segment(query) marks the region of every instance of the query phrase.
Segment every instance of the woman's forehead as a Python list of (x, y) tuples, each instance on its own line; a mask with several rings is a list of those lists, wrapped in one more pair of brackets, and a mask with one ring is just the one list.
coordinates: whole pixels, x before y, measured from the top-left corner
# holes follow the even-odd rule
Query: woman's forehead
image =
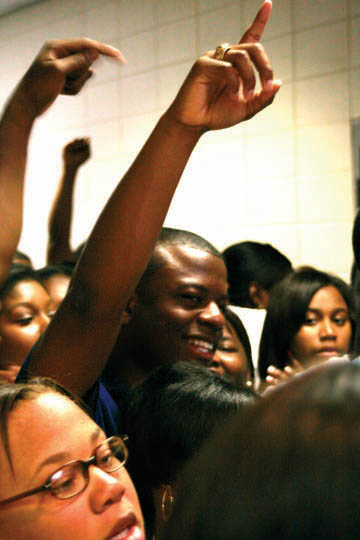
[(53, 392), (38, 395), (35, 399), (22, 401), (10, 414), (8, 422), (8, 431), (9, 451), (12, 459), (17, 465), (16, 470), (29, 467), (29, 471), (34, 470), (38, 463), (52, 453), (69, 452), (79, 459), (82, 457), (77, 450), (96, 442), (102, 432), (85, 412), (67, 397)]
[(11, 452), (21, 452), (21, 447), (28, 447), (32, 452), (54, 447), (58, 444), (62, 445), (68, 443), (74, 444), (77, 435), (83, 435), (94, 430), (95, 424), (75, 403), (65, 396), (54, 392), (42, 393), (33, 399), (22, 401), (10, 414), (8, 422), (8, 431), (10, 448)]

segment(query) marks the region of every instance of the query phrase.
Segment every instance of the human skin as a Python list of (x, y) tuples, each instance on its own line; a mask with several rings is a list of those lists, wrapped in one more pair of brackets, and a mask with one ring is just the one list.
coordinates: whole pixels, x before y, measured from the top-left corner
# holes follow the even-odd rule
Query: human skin
[[(50, 376), (72, 390), (77, 395), (84, 396), (101, 374), (117, 339), (124, 311), (145, 269), (167, 213), (170, 202), (190, 155), (203, 134), (210, 130), (227, 128), (250, 118), (272, 103), (281, 83), (273, 79), (273, 71), (265, 49), (258, 43), (271, 13), (271, 1), (265, 0), (255, 19), (238, 44), (231, 46), (222, 61), (214, 58), (215, 51), (209, 51), (195, 62), (172, 104), (162, 116), (134, 162), (112, 194), (90, 235), (72, 278), (72, 285), (43, 336), (34, 347), (29, 363), (29, 370), (37, 375)], [(261, 82), (260, 89), (255, 91), (256, 71)], [(77, 339), (68, 341), (69, 330)]]
[(1, 304), (0, 319), (0, 365), (2, 369), (14, 364), (21, 366), (32, 347), (46, 328), (54, 312), (54, 307), (51, 299), (45, 288), (41, 284), (36, 281), (31, 280), (19, 281), (2, 300)]
[[(112, 473), (107, 473), (92, 464), (89, 469), (89, 484), (83, 492), (67, 500), (59, 500), (48, 491), (41, 492), (0, 507), (0, 540), (49, 540), (119, 540), (145, 540), (143, 518), (135, 489), (124, 466)], [(45, 393), (32, 400), (24, 401), (10, 413), (8, 426), (9, 446), (13, 473), (2, 443), (0, 447), (0, 501), (44, 484), (52, 473), (69, 461), (81, 459), (85, 461), (93, 456), (96, 446), (105, 440), (105, 435), (87, 415), (76, 405), (64, 396), (54, 393)]]
[(64, 274), (56, 274), (42, 280), (52, 300), (54, 309), (56, 310), (66, 295), (69, 285), (70, 281), (70, 277)]
[(8, 100), (0, 121), (0, 228), (2, 232), (0, 236), (0, 284), (5, 279), (20, 237), (22, 224), (24, 179), (29, 138), (34, 124), (38, 116), (50, 107), (60, 93), (72, 95), (77, 94), (85, 83), (92, 76), (91, 64), (102, 54), (124, 61), (122, 54), (117, 50), (105, 44), (85, 38), (80, 38), (69, 40), (53, 40), (46, 43), (42, 48)]
[(135, 364), (141, 362), (144, 371), (162, 363), (170, 363), (176, 361), (191, 361), (206, 365), (210, 364), (220, 340), (225, 323), (223, 312), (228, 302), (226, 269), (222, 259), (205, 251), (187, 246), (174, 245), (155, 248), (161, 260), (161, 265), (150, 279), (144, 294), (136, 292), (122, 321), (124, 331), (119, 338), (119, 355), (122, 355), (121, 341), (123, 336), (125, 340), (124, 354), (133, 359)]
[(349, 349), (352, 331), (348, 307), (341, 293), (333, 286), (328, 286), (320, 289), (314, 294), (308, 307), (304, 322), (294, 338), (291, 347), (291, 353), (303, 367), (307, 367), (312, 364), (325, 361), (334, 356), (341, 356), (347, 353)]
[(318, 290), (313, 296), (310, 302), (305, 316), (305, 320), (292, 341), (289, 352), (289, 365), (282, 370), (272, 366), (268, 366), (266, 381), (268, 385), (275, 386), (279, 383), (289, 380), (296, 374), (313, 365), (321, 363), (333, 357), (338, 357), (348, 353), (352, 332), (348, 306), (340, 292), (333, 286), (326, 286)]
[(74, 191), (78, 170), (89, 158), (91, 154), (90, 143), (90, 138), (81, 138), (72, 140), (63, 149), (62, 155), (63, 159), (63, 171), (59, 183), (58, 190), (55, 196), (49, 216), (49, 236), (47, 250), (47, 264), (53, 264), (64, 261), (70, 261), (75, 260), (73, 251), (70, 242), (70, 236), (72, 217), (72, 212)]
[(244, 384), (251, 380), (251, 376), (249, 370), (248, 362), (245, 350), (234, 329), (230, 323), (227, 321), (223, 331), (223, 335), (215, 354), (212, 362), (209, 367), (223, 377), (225, 375), (235, 382), (240, 382)]

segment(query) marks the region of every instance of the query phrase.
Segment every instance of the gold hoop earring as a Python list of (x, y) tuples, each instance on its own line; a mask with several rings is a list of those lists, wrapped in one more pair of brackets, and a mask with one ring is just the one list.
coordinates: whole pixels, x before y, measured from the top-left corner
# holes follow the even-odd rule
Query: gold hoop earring
[(163, 522), (167, 522), (171, 516), (174, 499), (174, 498), (171, 485), (166, 485), (163, 492), (161, 503), (161, 510)]

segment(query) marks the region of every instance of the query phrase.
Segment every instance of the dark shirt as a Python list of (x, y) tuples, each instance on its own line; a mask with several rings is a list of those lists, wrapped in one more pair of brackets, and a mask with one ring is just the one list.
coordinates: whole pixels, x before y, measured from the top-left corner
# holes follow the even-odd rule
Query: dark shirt
[[(116, 388), (117, 402), (116, 402), (101, 380), (102, 379), (98, 379), (91, 389), (88, 391), (83, 400), (91, 412), (94, 420), (104, 432), (108, 438), (113, 435), (124, 435), (123, 429), (124, 421), (125, 408), (127, 400), (128, 390), (126, 386), (122, 385)], [(25, 361), (17, 377), (15, 382), (26, 382), (31, 375), (29, 372), (28, 367), (31, 351)]]

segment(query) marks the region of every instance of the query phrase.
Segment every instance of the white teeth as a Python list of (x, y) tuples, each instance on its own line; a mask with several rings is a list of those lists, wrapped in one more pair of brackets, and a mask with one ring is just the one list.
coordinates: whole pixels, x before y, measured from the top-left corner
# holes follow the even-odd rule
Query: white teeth
[(124, 530), (114, 536), (108, 539), (111, 540), (120, 540), (128, 535), (130, 531), (130, 527), (126, 527)]
[(214, 351), (214, 345), (211, 343), (210, 342), (199, 339), (192, 339), (188, 341), (191, 343), (190, 344), (194, 346), (200, 350), (200, 351), (208, 353)]

